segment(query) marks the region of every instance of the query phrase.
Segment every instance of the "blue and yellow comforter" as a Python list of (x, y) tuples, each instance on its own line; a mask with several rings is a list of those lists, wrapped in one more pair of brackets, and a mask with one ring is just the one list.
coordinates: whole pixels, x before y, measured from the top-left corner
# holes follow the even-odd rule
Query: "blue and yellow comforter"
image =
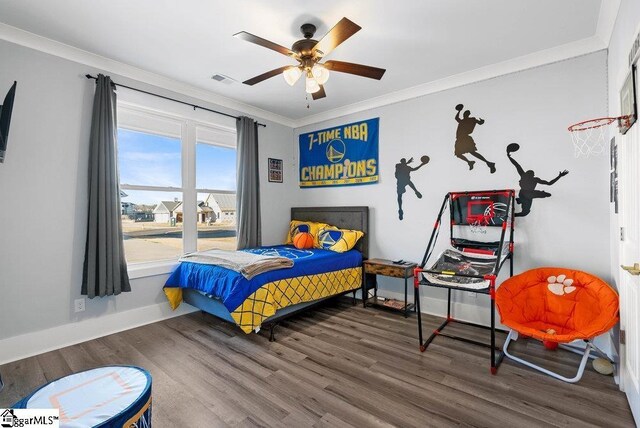
[(287, 269), (280, 269), (264, 273), (248, 280), (237, 272), (217, 266), (186, 262), (182, 262), (166, 282), (164, 291), (173, 309), (177, 308), (182, 301), (182, 288), (195, 289), (215, 298), (220, 299), (238, 325), (247, 333), (260, 326), (263, 320), (273, 315), (278, 309), (298, 303), (311, 301), (359, 288), (362, 282), (362, 255), (358, 250), (352, 250), (342, 253), (319, 249), (300, 250), (288, 245), (243, 250), (258, 254), (283, 256), (294, 260), (294, 267)]

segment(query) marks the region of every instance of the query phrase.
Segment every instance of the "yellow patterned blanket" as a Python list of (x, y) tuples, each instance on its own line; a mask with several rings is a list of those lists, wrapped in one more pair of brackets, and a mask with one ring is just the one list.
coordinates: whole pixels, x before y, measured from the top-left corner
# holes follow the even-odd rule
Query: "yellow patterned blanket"
[(231, 315), (235, 321), (245, 333), (249, 333), (261, 325), (264, 320), (273, 315), (279, 309), (299, 303), (312, 301), (360, 288), (362, 283), (362, 269), (358, 267), (313, 275), (290, 278), (268, 283), (256, 291), (243, 302)]

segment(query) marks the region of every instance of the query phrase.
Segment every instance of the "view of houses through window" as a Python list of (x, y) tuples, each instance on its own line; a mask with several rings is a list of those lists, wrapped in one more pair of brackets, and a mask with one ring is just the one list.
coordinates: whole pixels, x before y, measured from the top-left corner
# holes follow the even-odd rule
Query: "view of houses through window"
[[(126, 259), (129, 264), (167, 260), (177, 260), (182, 254), (196, 250), (221, 249), (236, 250), (236, 161), (235, 134), (230, 131), (209, 128), (191, 122), (155, 117), (151, 114), (130, 113), (125, 109), (119, 109), (118, 150), (122, 223)], [(187, 170), (187, 165), (195, 165), (195, 171)]]
[(169, 216), (163, 213), (167, 205), (179, 204), (182, 197), (182, 193), (166, 192), (132, 191), (128, 190), (121, 190), (122, 221), (125, 255), (128, 263), (136, 263), (179, 258), (183, 253), (183, 222), (172, 222)]
[(208, 132), (204, 129), (198, 129), (195, 154), (196, 166), (197, 210), (197, 222), (198, 232), (197, 249), (201, 251), (216, 248), (228, 250), (236, 250), (236, 234), (236, 148), (213, 144), (205, 141), (224, 141), (224, 137)]

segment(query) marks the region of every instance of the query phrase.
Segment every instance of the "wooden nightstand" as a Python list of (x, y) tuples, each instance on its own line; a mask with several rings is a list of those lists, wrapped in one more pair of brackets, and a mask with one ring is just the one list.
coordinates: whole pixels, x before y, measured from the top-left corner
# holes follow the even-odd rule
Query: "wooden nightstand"
[[(418, 264), (411, 262), (404, 262), (404, 264), (394, 263), (390, 260), (382, 259), (368, 259), (363, 262), (364, 275), (363, 284), (363, 297), (366, 305), (386, 308), (403, 312), (407, 318), (411, 311), (415, 309), (415, 303), (408, 303), (408, 279), (413, 277), (413, 272)], [(377, 275), (404, 279), (404, 304), (402, 308), (398, 308), (382, 304), (378, 302), (377, 289)], [(371, 287), (374, 290), (373, 301), (370, 301), (368, 291)]]

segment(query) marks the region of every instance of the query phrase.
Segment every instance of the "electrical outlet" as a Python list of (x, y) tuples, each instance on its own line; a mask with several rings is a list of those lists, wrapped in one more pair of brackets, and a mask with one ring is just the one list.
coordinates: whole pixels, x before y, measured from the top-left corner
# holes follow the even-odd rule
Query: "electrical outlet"
[(85, 299), (83, 298), (79, 299), (76, 299), (74, 303), (74, 312), (76, 312), (76, 313), (85, 311)]

